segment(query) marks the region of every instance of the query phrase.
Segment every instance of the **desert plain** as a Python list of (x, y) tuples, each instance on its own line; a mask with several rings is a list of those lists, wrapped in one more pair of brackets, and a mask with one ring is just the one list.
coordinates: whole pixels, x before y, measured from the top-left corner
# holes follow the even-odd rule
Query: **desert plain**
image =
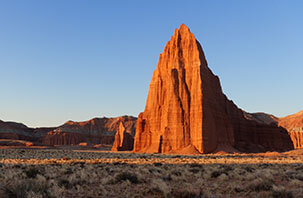
[(192, 155), (162, 154), (144, 154), (129, 152), (117, 152), (105, 151), (100, 149), (73, 147), (45, 147), (41, 148), (11, 147), (0, 147), (0, 197), (119, 197), (303, 197), (303, 150), (295, 150), (283, 153), (273, 152), (250, 154), (236, 153), (232, 154), (222, 153)]

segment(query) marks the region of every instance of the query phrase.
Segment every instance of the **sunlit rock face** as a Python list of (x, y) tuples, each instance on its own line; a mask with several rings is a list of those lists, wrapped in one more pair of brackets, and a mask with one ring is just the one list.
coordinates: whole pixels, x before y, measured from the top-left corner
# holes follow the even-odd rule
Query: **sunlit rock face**
[[(114, 118), (96, 118), (83, 122), (79, 122), (69, 121), (62, 125), (58, 127), (40, 128), (30, 128), (20, 123), (10, 122), (5, 122), (0, 120), (0, 139), (24, 140), (34, 142), (35, 144), (52, 146), (57, 145), (77, 145), (83, 142), (88, 143), (88, 145), (95, 144), (104, 144), (111, 145), (114, 143), (115, 135), (119, 128), (120, 123), (122, 123), (124, 127), (126, 133), (131, 135), (132, 139), (135, 133), (136, 123), (137, 118), (130, 116), (121, 116)], [(129, 143), (133, 145), (132, 141)], [(132, 147), (128, 149), (132, 150)]]
[(237, 151), (254, 152), (273, 150), (281, 151), (291, 149), (292, 145), (289, 137), (286, 131), (273, 125), (261, 124), (246, 118), (243, 111), (237, 108), (238, 107), (223, 94), (220, 83), (219, 78), (213, 74), (209, 68), (200, 44), (186, 26), (182, 24), (179, 29), (176, 29), (171, 39), (166, 45), (162, 54), (160, 55), (158, 64), (150, 83), (147, 101), (144, 112), (139, 114), (137, 124), (134, 146), (134, 152), (146, 152), (151, 153), (155, 152), (166, 153), (208, 153), (222, 150), (229, 152)]
[(278, 124), (288, 130), (288, 132), (291, 137), (295, 149), (303, 148), (303, 111), (298, 112), (298, 113), (284, 117), (279, 119)]
[(89, 144), (106, 144), (111, 145), (114, 143), (115, 135), (119, 128), (121, 122), (125, 128), (125, 131), (133, 136), (135, 132), (136, 118), (131, 116), (120, 116), (122, 117), (110, 118), (95, 118), (88, 121), (81, 122), (77, 122), (69, 121), (63, 125), (49, 132), (40, 138), (41, 143), (45, 145), (76, 145), (82, 142), (85, 142)]

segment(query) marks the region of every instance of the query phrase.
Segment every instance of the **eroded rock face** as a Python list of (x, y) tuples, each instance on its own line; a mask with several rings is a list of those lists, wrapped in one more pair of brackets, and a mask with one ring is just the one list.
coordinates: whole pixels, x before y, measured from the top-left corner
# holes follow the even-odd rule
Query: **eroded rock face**
[(186, 26), (182, 24), (179, 29), (176, 29), (174, 34), (166, 45), (164, 51), (160, 56), (158, 64), (151, 81), (146, 106), (144, 112), (139, 114), (134, 145), (134, 152), (146, 152), (151, 153), (155, 152), (166, 153), (197, 153), (208, 153), (220, 150), (231, 152), (237, 150), (248, 152), (255, 152), (271, 150), (288, 150), (292, 148), (290, 138), (285, 130), (272, 125), (262, 124), (246, 118), (242, 110), (238, 109), (236, 105), (223, 94), (219, 80), (208, 67), (202, 48), (200, 44)]
[(91, 120), (83, 122), (78, 122), (68, 121), (63, 125), (49, 132), (40, 139), (41, 143), (45, 145), (77, 145), (82, 142), (85, 142), (89, 144), (106, 144), (110, 145), (113, 144), (116, 131), (118, 130), (120, 122), (124, 124), (126, 133), (134, 135), (135, 131), (136, 118), (129, 116), (122, 116), (115, 118), (95, 118)]
[(278, 125), (283, 127), (287, 129), (289, 134), (291, 137), (295, 149), (303, 148), (303, 111), (298, 112), (298, 113), (284, 117), (279, 119), (278, 124)]
[(125, 127), (124, 127), (122, 122), (120, 122), (120, 124), (115, 136), (115, 140), (112, 149), (112, 151), (129, 151), (133, 150), (134, 139), (132, 135), (131, 134), (126, 132)]
[(303, 147), (303, 131), (299, 132), (293, 131), (291, 132), (289, 132), (289, 134), (293, 143), (295, 149), (302, 149)]
[(120, 116), (122, 117), (110, 118), (95, 118), (88, 121), (82, 122), (77, 122), (69, 121), (62, 125), (58, 127), (42, 128), (30, 128), (20, 123), (10, 122), (5, 122), (0, 120), (0, 139), (23, 140), (29, 141), (33, 142), (38, 145), (46, 145), (50, 146), (59, 145), (77, 145), (80, 143), (85, 142), (90, 145), (93, 144), (108, 145), (112, 145), (114, 141), (115, 134), (119, 127), (120, 121), (125, 128), (125, 132), (133, 137), (135, 133), (136, 118), (131, 116)]

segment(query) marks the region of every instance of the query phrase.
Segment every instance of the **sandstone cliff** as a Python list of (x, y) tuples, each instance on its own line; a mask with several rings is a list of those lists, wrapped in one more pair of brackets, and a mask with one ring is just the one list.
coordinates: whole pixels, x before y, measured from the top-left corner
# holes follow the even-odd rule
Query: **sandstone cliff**
[(303, 148), (303, 110), (299, 112), (285, 117), (279, 118), (278, 118), (272, 115), (263, 113), (247, 113), (245, 112), (246, 117), (252, 120), (254, 120), (260, 123), (265, 124), (263, 123), (268, 123), (276, 125), (282, 127), (287, 130), (289, 135), (290, 135), (294, 148), (299, 149), (299, 148)]
[(144, 112), (139, 114), (134, 145), (134, 152), (140, 152), (181, 153), (185, 152), (192, 153), (208, 153), (221, 150), (228, 151), (235, 151), (235, 149), (246, 152), (257, 152), (273, 150), (281, 151), (293, 149), (290, 138), (285, 130), (272, 125), (262, 124), (246, 118), (242, 110), (238, 109), (236, 105), (223, 94), (219, 80), (208, 67), (202, 48), (200, 44), (186, 26), (182, 24), (179, 29), (176, 29), (171, 39), (166, 45), (162, 54), (160, 55), (157, 67), (153, 74), (149, 89), (147, 100)]
[(134, 136), (135, 130), (136, 118), (129, 116), (123, 116), (115, 118), (95, 118), (88, 121), (82, 122), (78, 122), (68, 121), (63, 125), (49, 132), (40, 139), (41, 143), (45, 145), (76, 145), (82, 142), (86, 142), (89, 144), (106, 144), (110, 145), (113, 144), (116, 131), (118, 130), (120, 122), (125, 126), (125, 131), (130, 134)]
[(280, 126), (281, 126), (289, 131), (288, 132), (291, 137), (294, 147), (295, 148), (303, 148), (303, 111), (298, 112), (298, 113), (284, 117), (279, 119), (278, 124)]
[(69, 121), (62, 125), (58, 127), (42, 128), (30, 128), (20, 123), (10, 122), (4, 122), (0, 120), (0, 139), (23, 140), (29, 141), (41, 145), (47, 145), (51, 146), (56, 145), (77, 145), (82, 142), (85, 142), (89, 144), (103, 144), (112, 145), (114, 141), (115, 134), (119, 127), (119, 124), (122, 123), (125, 128), (125, 132), (133, 137), (135, 133), (136, 118), (131, 116), (120, 116), (122, 117), (110, 118), (95, 118), (91, 120), (83, 122), (77, 122)]

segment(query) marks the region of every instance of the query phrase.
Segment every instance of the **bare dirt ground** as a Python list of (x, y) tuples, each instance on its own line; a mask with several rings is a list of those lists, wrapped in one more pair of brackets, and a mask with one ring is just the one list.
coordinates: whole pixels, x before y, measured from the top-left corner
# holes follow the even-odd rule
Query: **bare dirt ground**
[(118, 153), (96, 150), (89, 150), (43, 148), (21, 148), (1, 147), (0, 152), (0, 197), (110, 197), (303, 197), (303, 150), (297, 150), (285, 153), (239, 154), (180, 155), (140, 154), (136, 154), (129, 152)]

